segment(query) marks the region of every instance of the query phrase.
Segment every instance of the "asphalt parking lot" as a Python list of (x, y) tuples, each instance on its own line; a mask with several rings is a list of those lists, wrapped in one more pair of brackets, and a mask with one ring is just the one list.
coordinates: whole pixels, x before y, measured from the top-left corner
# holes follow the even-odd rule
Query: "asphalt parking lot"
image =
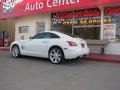
[(24, 57), (16, 59), (11, 57), (9, 53), (9, 52), (0, 51), (0, 90), (120, 90), (120, 64), (111, 63), (97, 62), (89, 61), (85, 60), (77, 61), (70, 60), (72, 61), (66, 61), (59, 65), (56, 65), (51, 63), (46, 59), (35, 58), (29, 57)]

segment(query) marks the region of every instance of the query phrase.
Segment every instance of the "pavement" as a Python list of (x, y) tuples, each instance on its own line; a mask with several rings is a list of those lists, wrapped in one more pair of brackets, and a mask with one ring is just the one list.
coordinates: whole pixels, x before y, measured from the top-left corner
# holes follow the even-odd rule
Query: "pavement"
[[(120, 63), (120, 55), (113, 55), (107, 54), (103, 55), (99, 54), (91, 53), (90, 54), (83, 58), (82, 59), (90, 61), (104, 62), (116, 63)], [(10, 50), (9, 47), (0, 47), (0, 51), (9, 51)]]
[(0, 51), (0, 90), (120, 90), (120, 65), (115, 63), (111, 63), (99, 62), (83, 60), (82, 59), (77, 61), (71, 60), (66, 61), (61, 64), (57, 65), (53, 64), (47, 59), (45, 59), (30, 57), (12, 58), (9, 52), (4, 51)]

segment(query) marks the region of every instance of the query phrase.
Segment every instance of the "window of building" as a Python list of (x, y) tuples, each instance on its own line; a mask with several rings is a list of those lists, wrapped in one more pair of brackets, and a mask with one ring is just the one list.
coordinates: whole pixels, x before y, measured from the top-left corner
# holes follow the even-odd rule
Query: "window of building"
[[(52, 30), (54, 30), (64, 32), (70, 34), (76, 35), (83, 38), (84, 39), (98, 39), (99, 41), (101, 34), (100, 36), (101, 32), (101, 24), (100, 26), (101, 22), (101, 11), (97, 8), (91, 8), (87, 9), (83, 9), (79, 10), (67, 11), (62, 12), (52, 13), (51, 17)], [(102, 35), (103, 37), (101, 38), (106, 39), (110, 42), (120, 42), (120, 6), (116, 6), (118, 7), (108, 7), (104, 8), (104, 18), (103, 22), (105, 27), (103, 27), (103, 31)], [(108, 26), (110, 27), (107, 27)]]
[[(52, 20), (51, 25), (52, 23), (51, 27), (52, 25), (51, 29), (56, 31), (60, 31), (61, 32), (70, 34), (79, 36), (80, 37), (84, 39), (100, 39), (100, 17), (101, 13), (99, 9), (97, 8), (91, 8), (89, 9), (84, 9), (80, 10), (68, 11), (62, 12), (52, 13), (51, 18), (52, 19), (51, 22)], [(86, 15), (85, 13), (86, 11)]]
[(100, 39), (100, 27), (80, 27), (78, 28), (74, 28), (74, 35), (78, 36), (85, 39)]
[(45, 31), (45, 21), (40, 21), (42, 22), (38, 22), (36, 23), (37, 33), (44, 31)]
[[(109, 34), (110, 35), (109, 33), (112, 31), (114, 32), (110, 34), (113, 34), (111, 35), (111, 39), (113, 39), (113, 42), (120, 42), (120, 6), (115, 6), (117, 7), (106, 7), (104, 13), (105, 18), (109, 18), (109, 22), (110, 21), (112, 22), (108, 23), (112, 25), (110, 26), (115, 25), (111, 30), (110, 29), (107, 35)], [(113, 37), (115, 38), (112, 38)]]
[(115, 16), (113, 17), (115, 21), (116, 27), (116, 42), (120, 42), (120, 14), (115, 14), (117, 15), (113, 15)]
[(19, 33), (28, 33), (29, 31), (29, 26), (23, 26), (19, 27)]
[(120, 21), (118, 24), (117, 22), (116, 29), (116, 41), (119, 42), (120, 42)]

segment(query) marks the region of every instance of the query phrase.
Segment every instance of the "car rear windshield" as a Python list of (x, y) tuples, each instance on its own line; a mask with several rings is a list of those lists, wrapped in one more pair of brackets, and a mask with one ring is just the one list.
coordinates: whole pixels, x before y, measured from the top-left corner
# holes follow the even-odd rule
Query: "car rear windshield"
[(66, 33), (63, 33), (71, 37), (78, 38), (79, 36)]

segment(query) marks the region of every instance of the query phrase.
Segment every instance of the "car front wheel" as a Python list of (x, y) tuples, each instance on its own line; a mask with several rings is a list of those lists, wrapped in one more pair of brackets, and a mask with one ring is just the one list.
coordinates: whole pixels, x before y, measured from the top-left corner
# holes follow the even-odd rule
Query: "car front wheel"
[(57, 64), (61, 62), (63, 59), (64, 61), (64, 56), (63, 51), (59, 48), (55, 47), (51, 49), (49, 53), (49, 58), (52, 63)]
[(11, 50), (11, 53), (14, 58), (18, 58), (20, 55), (20, 51), (18, 46), (16, 45), (14, 45)]

